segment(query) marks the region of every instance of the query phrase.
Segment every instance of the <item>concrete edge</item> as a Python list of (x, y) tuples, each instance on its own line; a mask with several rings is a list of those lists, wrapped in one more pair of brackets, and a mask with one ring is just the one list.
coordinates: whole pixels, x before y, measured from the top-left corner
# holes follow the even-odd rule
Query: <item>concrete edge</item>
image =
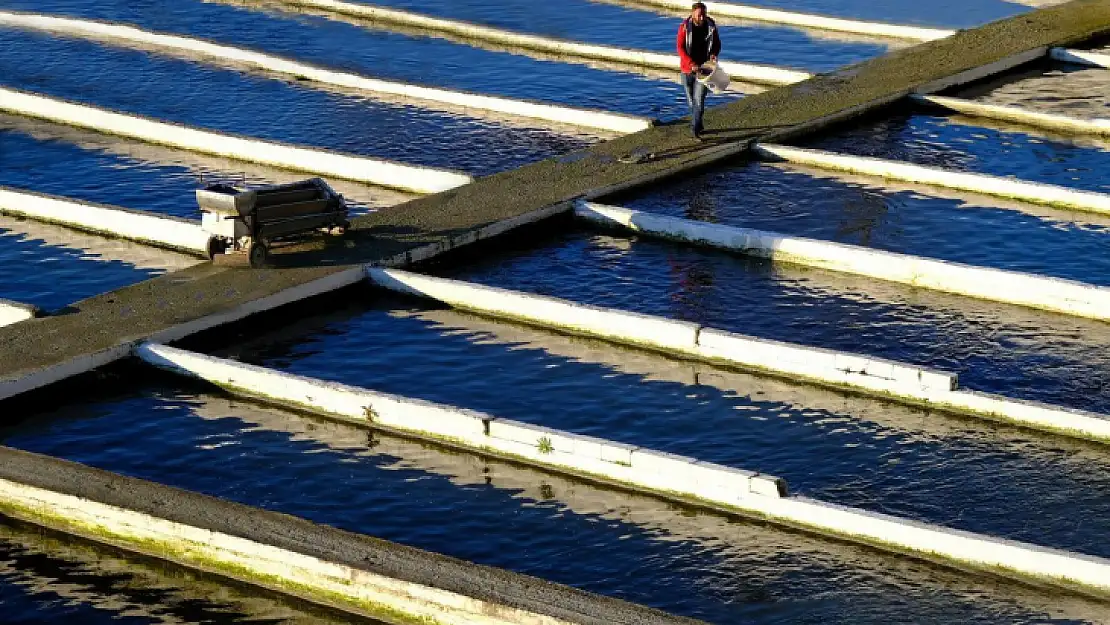
[(128, 240), (144, 244), (207, 258), (210, 250), (211, 235), (205, 232), (199, 223), (156, 213), (82, 201), (69, 198), (13, 189), (0, 186), (0, 214), (13, 215), (59, 225), (89, 233)]
[(448, 190), (474, 180), (471, 176), (447, 170), (413, 166), (389, 161), (279, 143), (189, 127), (183, 125), (110, 110), (18, 90), (0, 87), (0, 109), (12, 113), (176, 148), (290, 169), (337, 177), (375, 185), (420, 193), (433, 193)]
[(130, 345), (121, 345), (114, 347), (83, 355), (52, 366), (35, 370), (13, 378), (0, 379), (0, 401), (27, 392), (85, 373), (119, 360), (128, 356), (130, 352)]
[[(722, 2), (707, 2), (710, 14), (768, 23), (835, 32), (875, 36), (916, 41), (929, 41), (950, 36), (957, 31), (945, 29), (901, 25), (840, 18), (828, 16)], [(689, 11), (691, 3), (685, 0), (637, 0), (641, 4), (679, 10)]]
[(244, 48), (229, 46), (201, 39), (148, 31), (124, 24), (12, 11), (0, 11), (0, 25), (113, 43), (117, 45), (130, 44), (141, 49), (153, 48), (161, 52), (176, 52), (190, 58), (200, 57), (220, 61), (234, 67), (246, 67), (309, 79), (315, 82), (353, 89), (370, 94), (386, 94), (426, 103), (438, 103), (523, 117), (623, 133), (635, 132), (653, 126), (656, 120), (612, 112), (479, 94), (376, 79), (308, 64)]
[(802, 377), (812, 382), (917, 399), (923, 391), (953, 389), (956, 385), (955, 375), (872, 357), (751, 337), (666, 318), (576, 303), (567, 300), (412, 273), (404, 270), (367, 267), (367, 277), (376, 286), (414, 297), (434, 300), (459, 308), (576, 334), (580, 334), (676, 355), (721, 362), (760, 371)]
[(390, 622), (445, 624), (467, 622), (494, 625), (513, 625), (523, 623), (565, 624), (571, 622), (513, 609), (422, 585), (408, 583), (257, 542), (182, 524), (121, 508), (0, 479), (0, 513), (24, 521), (172, 561), (178, 564), (244, 581), (365, 616)]
[(789, 163), (854, 174), (872, 176), (882, 179), (929, 185), (1044, 205), (1110, 215), (1110, 194), (1078, 190), (1060, 186), (1019, 180), (985, 174), (958, 172), (897, 161), (844, 154), (812, 149), (760, 143), (753, 146), (754, 153), (763, 160)]
[[(366, 267), (359, 265), (284, 290), (266, 297), (251, 301), (221, 312), (184, 322), (147, 335), (129, 337), (118, 345), (47, 367), (22, 373), (5, 379), (0, 377), (0, 401), (91, 371), (127, 356), (134, 343), (143, 341), (170, 342), (288, 304), (365, 281)], [(444, 240), (412, 249), (379, 262), (380, 267), (404, 266), (424, 261), (457, 248), (498, 236), (517, 228), (573, 210), (573, 203), (562, 202), (487, 225)]]
[(0, 298), (0, 327), (23, 321), (37, 317), (41, 315), (41, 311), (37, 306), (11, 300)]
[(1110, 136), (1110, 119), (1083, 119), (1060, 115), (1026, 110), (1019, 107), (987, 104), (959, 98), (930, 95), (915, 94), (911, 96), (916, 103), (976, 117), (1020, 124), (1041, 129), (1076, 134), (1103, 136)]
[[(283, 372), (152, 343), (135, 345), (132, 354), (149, 365), (219, 386), (233, 393), (317, 414), (321, 414), (460, 445), (472, 451), (491, 451), (525, 460), (537, 466), (559, 468), (596, 475), (660, 493), (677, 492), (684, 495), (730, 505), (750, 496), (783, 497), (787, 492), (785, 480), (686, 458), (672, 466), (668, 461), (679, 457), (663, 452), (495, 417), (484, 413)], [(685, 472), (680, 480), (675, 478), (674, 471)]]
[(1110, 68), (1110, 55), (1084, 50), (1061, 48), (1052, 48), (1049, 53), (1052, 59), (1061, 62), (1082, 65), (1099, 68)]
[[(599, 44), (592, 44), (516, 32), (463, 21), (433, 17), (417, 13), (362, 3), (352, 3), (339, 0), (278, 0), (280, 3), (358, 17), (381, 23), (396, 24), (416, 29), (449, 34), (466, 39), (484, 41), (562, 55), (672, 70), (679, 67), (678, 55), (651, 51), (627, 49)], [(781, 85), (794, 83), (809, 78), (812, 74), (793, 69), (722, 60), (721, 65), (733, 79), (760, 84)]]
[(295, 517), (23, 451), (0, 447), (0, 514), (131, 551), (235, 579), (345, 611), (393, 623), (562, 625), (572, 623), (584, 625), (694, 625), (697, 621), (518, 574), (457, 559), (342, 530)]
[(519, 322), (560, 332), (582, 335), (685, 358), (828, 387), (898, 401), (906, 404), (1005, 422), (1022, 427), (1101, 442), (1110, 442), (1110, 416), (980, 393), (956, 390), (957, 382), (952, 374), (872, 357), (762, 339), (653, 316), (578, 304), (563, 300), (389, 269), (367, 267), (367, 277), (377, 286), (407, 295), (436, 301), (477, 314)]
[(972, 265), (778, 233), (695, 221), (580, 200), (575, 207), (575, 217), (606, 227), (617, 228), (681, 243), (712, 248), (784, 262), (867, 277), (922, 288), (1097, 320), (1110, 321), (1110, 288), (1059, 278)]
[(149, 364), (220, 386), (232, 393), (267, 402), (449, 445), (480, 454), (492, 451), (520, 463), (551, 471), (561, 472), (679, 502), (754, 517), (949, 564), (1106, 595), (1110, 592), (1110, 560), (952, 529), (790, 495), (782, 478), (699, 461), (691, 458), (509, 420), (477, 412), (314, 379), (158, 345), (138, 345), (134, 354)]
[(269, 296), (250, 301), (234, 308), (173, 326), (147, 336), (137, 336), (112, 347), (77, 357), (50, 367), (29, 371), (7, 379), (0, 379), (0, 401), (100, 368), (128, 356), (134, 343), (146, 340), (161, 342), (170, 342), (262, 312), (364, 281), (364, 268), (354, 267), (280, 291)]

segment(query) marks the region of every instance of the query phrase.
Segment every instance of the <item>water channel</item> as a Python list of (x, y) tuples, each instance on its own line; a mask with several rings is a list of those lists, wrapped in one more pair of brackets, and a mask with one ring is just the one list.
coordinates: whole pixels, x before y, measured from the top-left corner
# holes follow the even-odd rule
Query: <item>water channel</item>
[[(236, 400), (176, 380), (158, 377), (10, 417), (0, 423), (3, 444), (69, 459), (564, 583), (716, 623), (1107, 622), (1110, 604), (960, 572), (772, 527), (705, 513)], [(222, 356), (781, 475), (794, 490), (819, 499), (1110, 558), (1110, 451), (1106, 447), (690, 363), (489, 320), (355, 287), (322, 310), (203, 346)], [(589, 229), (561, 228), (511, 238), (485, 256), (464, 255), (427, 268), (438, 275), (682, 319), (763, 337), (864, 353), (958, 372), (965, 387), (1110, 413), (1110, 325)], [(601, 133), (421, 108), (99, 43), (0, 29), (0, 84), (195, 126), (485, 175), (560, 154), (611, 136)], [(605, 201), (644, 210), (1110, 285), (1110, 218), (782, 166), (738, 160)], [(559, 62), (270, 5), (219, 1), (5, 0), (4, 8), (104, 19), (221, 41), (379, 77), (670, 119), (683, 114), (682, 92), (670, 77)], [(22, 526), (0, 525), (0, 621), (22, 623), (345, 623), (344, 617)], [(209, 182), (267, 183), (298, 178), (297, 174), (176, 151), (5, 115), (0, 118), (0, 185), (196, 218), (193, 190)], [(898, 110), (806, 141), (809, 146), (1106, 192), (1110, 145), (912, 110)], [(5, 217), (0, 220), (0, 296), (56, 310), (90, 296), (188, 265), (196, 259)], [(385, 4), (548, 36), (668, 51), (677, 17), (610, 2), (383, 0)], [(906, 45), (894, 42), (723, 21), (726, 58), (825, 72)], [(1108, 117), (1110, 73), (1046, 64), (1008, 81), (967, 91), (969, 97), (1086, 117)], [(1027, 10), (1027, 6), (993, 0), (869, 3), (856, 0), (778, 0), (773, 6), (898, 23), (962, 28)], [(359, 211), (386, 210), (410, 196), (352, 183), (337, 184)]]

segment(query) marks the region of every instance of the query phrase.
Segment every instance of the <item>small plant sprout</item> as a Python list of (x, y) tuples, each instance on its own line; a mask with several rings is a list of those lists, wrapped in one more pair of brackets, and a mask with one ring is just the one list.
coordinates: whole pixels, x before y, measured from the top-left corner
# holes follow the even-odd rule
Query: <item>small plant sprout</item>
[(538, 449), (541, 453), (548, 454), (553, 452), (554, 450), (552, 442), (550, 438), (546, 436), (538, 438)]

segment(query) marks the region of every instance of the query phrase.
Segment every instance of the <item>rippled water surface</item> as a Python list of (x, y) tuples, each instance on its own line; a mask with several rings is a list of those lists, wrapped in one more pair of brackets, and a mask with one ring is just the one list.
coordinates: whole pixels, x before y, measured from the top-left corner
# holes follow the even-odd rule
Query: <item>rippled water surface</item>
[[(1043, 622), (1046, 617), (1097, 621), (1104, 606), (1064, 595), (1047, 594), (987, 579), (970, 580), (959, 574), (781, 530), (676, 509), (652, 499), (628, 496), (470, 456), (443, 452), (342, 425), (330, 424), (222, 398), (165, 387), (34, 416), (34, 424), (9, 430), (3, 442), (178, 485), (484, 563), (507, 568), (720, 623), (772, 622), (873, 622), (908, 609), (923, 620), (974, 622)], [(771, 383), (763, 414), (746, 410), (716, 412), (713, 424), (730, 433), (792, 430), (808, 441), (819, 440), (819, 430), (839, 441), (816, 444), (841, 450), (840, 467), (874, 454), (871, 443), (861, 452), (846, 444), (851, 438), (876, 439), (880, 446), (926, 448), (954, 441), (990, 455), (1026, 457), (1023, 437), (985, 435), (978, 427), (941, 429), (924, 437), (872, 422), (860, 427), (849, 418), (793, 405), (775, 414), (771, 402), (790, 399), (795, 390)], [(485, 360), (482, 376), (502, 367), (527, 371), (546, 364), (555, 376), (576, 365), (551, 350), (577, 357), (581, 345), (540, 336), (537, 350), (527, 347), (527, 333), (498, 336), (479, 326), (475, 335), (465, 321), (379, 311), (374, 337), (389, 336), (387, 330), (410, 333), (411, 351), (454, 351), (453, 344), (483, 343), (502, 357)], [(618, 363), (587, 362), (579, 381), (563, 388), (570, 393), (584, 389), (582, 379), (592, 379), (595, 388), (612, 383), (640, 398), (650, 395), (683, 409), (718, 400), (735, 381), (707, 370), (709, 386), (690, 388), (688, 368), (632, 354), (630, 370), (608, 346), (598, 352)], [(1068, 445), (1063, 451), (1033, 451), (1047, 465), (1073, 454), (1072, 467), (1105, 460), (1101, 452)], [(561, 412), (587, 414), (597, 403), (575, 409), (560, 405)], [(443, 321), (456, 337), (450, 341), (434, 328)], [(491, 390), (479, 384), (466, 393), (485, 398)], [(804, 399), (841, 400), (802, 389)], [(458, 386), (431, 367), (447, 388)], [(375, 376), (385, 384), (405, 376)], [(910, 456), (912, 452), (896, 452), (888, 460)], [(618, 392), (603, 395), (619, 404)], [(737, 396), (726, 402), (749, 403)]]
[[(239, 401), (157, 376), (126, 390), (3, 417), (0, 442), (287, 513), (719, 623), (997, 623), (1110, 622), (1108, 604), (964, 573), (771, 527), (692, 511), (536, 472)], [(824, 500), (1110, 558), (1110, 452), (1104, 447), (729, 371), (428, 307), (365, 288), (314, 316), (272, 317), (264, 329), (199, 346), (228, 357), (781, 475), (798, 492)], [(1107, 325), (609, 233), (574, 229), (510, 239), (481, 259), (459, 255), (427, 269), (440, 275), (702, 323), (752, 335), (869, 354), (954, 371), (968, 388), (1110, 413), (1110, 332)], [(484, 175), (575, 150), (609, 135), (319, 88), (308, 83), (103, 44), (0, 28), (0, 84), (193, 126)], [(656, 212), (1110, 286), (1110, 220), (1098, 216), (738, 160), (604, 201)], [(6, 8), (126, 22), (148, 29), (207, 38), (376, 77), (672, 119), (685, 112), (673, 74), (559, 59), (254, 2), (7, 0)], [(329, 623), (348, 619), (23, 527), (0, 525), (0, 620), (22, 623)], [(152, 146), (16, 117), (0, 116), (0, 185), (197, 219), (194, 191), (209, 182), (265, 184), (302, 178), (300, 174)], [(1110, 144), (964, 120), (918, 108), (811, 138), (813, 147), (1109, 192)], [(196, 262), (190, 258), (3, 216), (0, 220), (0, 296), (55, 310), (92, 295)], [(652, 50), (671, 50), (678, 14), (616, 2), (391, 0), (392, 6), (526, 32)], [(721, 20), (727, 58), (822, 72), (872, 57), (903, 43)], [(1011, 79), (966, 90), (969, 97), (1089, 118), (1106, 117), (1106, 72), (1045, 64)], [(1027, 6), (996, 0), (874, 3), (855, 0), (767, 0), (764, 5), (900, 23), (963, 27), (1019, 13)], [(413, 196), (333, 180), (358, 211), (384, 210)]]

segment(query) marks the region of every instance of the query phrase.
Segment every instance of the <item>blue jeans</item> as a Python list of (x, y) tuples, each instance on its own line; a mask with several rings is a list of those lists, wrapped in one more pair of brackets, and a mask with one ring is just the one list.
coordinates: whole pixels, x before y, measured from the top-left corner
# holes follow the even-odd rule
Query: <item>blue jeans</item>
[(703, 84), (697, 80), (697, 72), (682, 73), (682, 83), (690, 111), (692, 127), (694, 134), (700, 134), (703, 129), (702, 119), (708, 88)]

